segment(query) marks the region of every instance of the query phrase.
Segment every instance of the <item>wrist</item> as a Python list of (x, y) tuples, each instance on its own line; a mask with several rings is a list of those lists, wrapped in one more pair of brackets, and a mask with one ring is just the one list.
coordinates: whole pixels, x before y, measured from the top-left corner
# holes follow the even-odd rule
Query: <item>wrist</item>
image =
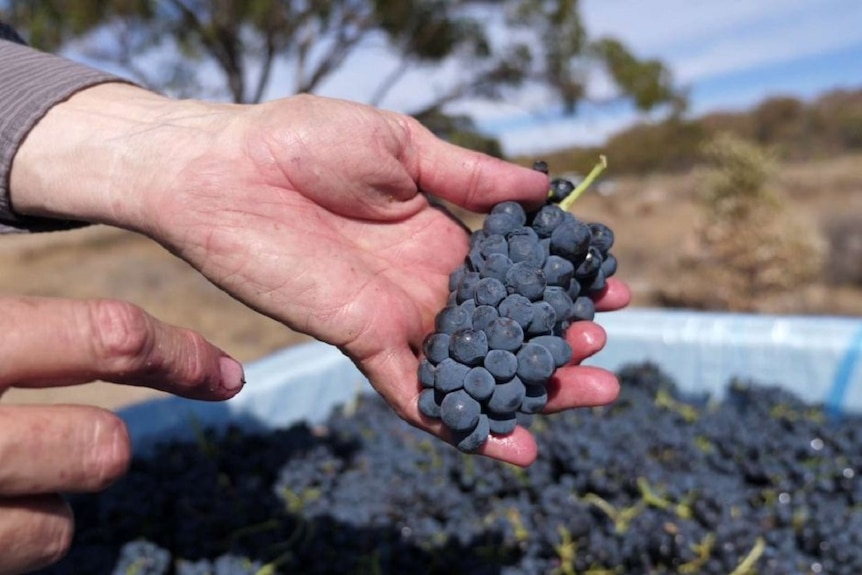
[(77, 220), (113, 225), (130, 229), (143, 228), (150, 192), (162, 189), (181, 164), (180, 157), (191, 152), (203, 140), (200, 132), (205, 131), (207, 114), (202, 113), (203, 105), (198, 102), (173, 100), (137, 87), (120, 83), (107, 83), (85, 89), (51, 109), (30, 132), (15, 155), (10, 176), (11, 206), (21, 215)]

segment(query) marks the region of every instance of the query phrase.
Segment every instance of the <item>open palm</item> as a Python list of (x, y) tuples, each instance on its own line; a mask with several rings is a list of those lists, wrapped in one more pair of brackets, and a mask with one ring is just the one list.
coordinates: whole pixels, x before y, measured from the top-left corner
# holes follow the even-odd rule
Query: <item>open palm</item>
[[(547, 192), (548, 182), (544, 175), (444, 143), (409, 118), (358, 105), (311, 97), (298, 97), (244, 110), (240, 121), (225, 122), (205, 151), (189, 161), (167, 193), (155, 198), (160, 211), (159, 226), (152, 234), (218, 285), (253, 308), (299, 331), (338, 346), (352, 359), (391, 406), (408, 421), (445, 438), (443, 426), (420, 415), (415, 402), (420, 389), (416, 376), (422, 340), (433, 328), (435, 314), (446, 304), (448, 275), (462, 262), (468, 246), (466, 230), (443, 210), (430, 204), (426, 192), (471, 210), (482, 211), (507, 198), (537, 205)], [(612, 373), (574, 365), (559, 370), (551, 386), (549, 409), (604, 403), (614, 399), (618, 386)], [(482, 450), (486, 455), (524, 465), (536, 458), (536, 445), (527, 430), (519, 429), (509, 437), (492, 439)], [(578, 361), (601, 349), (605, 336), (599, 327), (586, 321), (568, 334)], [(614, 281), (600, 304), (605, 310), (621, 307), (628, 302), (628, 290)]]

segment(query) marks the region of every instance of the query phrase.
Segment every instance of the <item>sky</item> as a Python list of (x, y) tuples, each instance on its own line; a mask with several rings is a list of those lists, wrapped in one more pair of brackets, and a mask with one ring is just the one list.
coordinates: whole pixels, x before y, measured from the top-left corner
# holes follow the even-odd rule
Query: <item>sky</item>
[[(769, 96), (789, 95), (807, 99), (833, 88), (862, 88), (862, 0), (582, 0), (583, 15), (588, 32), (594, 37), (606, 35), (621, 39), (636, 55), (660, 59), (671, 69), (677, 82), (690, 90), (690, 109), (693, 114), (719, 110), (745, 109)], [(457, 108), (473, 115), (481, 129), (499, 137), (507, 154), (538, 153), (576, 144), (599, 144), (610, 135), (643, 118), (626, 105), (581, 107), (572, 118), (559, 114), (543, 94), (527, 92), (513, 102), (470, 102)], [(369, 52), (357, 57), (344, 72), (323, 86), (323, 94), (360, 100), (371, 81), (390, 65), (384, 54)], [(409, 110), (435, 82), (445, 82), (446, 68), (431, 76), (426, 71), (400, 86), (382, 105), (401, 111)], [(607, 91), (607, 83), (598, 77), (589, 90), (599, 96)]]

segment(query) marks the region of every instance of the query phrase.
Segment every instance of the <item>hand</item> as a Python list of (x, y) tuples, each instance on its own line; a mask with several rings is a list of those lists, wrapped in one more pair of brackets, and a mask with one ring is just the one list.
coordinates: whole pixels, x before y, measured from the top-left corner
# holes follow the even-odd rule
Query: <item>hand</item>
[[(468, 239), (462, 227), (430, 204), (424, 192), (480, 213), (505, 198), (538, 205), (548, 191), (547, 176), (444, 143), (411, 119), (360, 105), (304, 95), (253, 107), (169, 101), (127, 86), (104, 86), (85, 91), (48, 115), (22, 147), (12, 173), (13, 202), (24, 212), (101, 221), (145, 233), (196, 267), (208, 278), (247, 305), (297, 330), (338, 346), (351, 358), (402, 418), (437, 435), (446, 436), (439, 423), (422, 418), (416, 406), (418, 356), (424, 336), (432, 330), (434, 316), (446, 301), (448, 275), (464, 259)], [(549, 410), (606, 403), (616, 398), (617, 378), (604, 370), (573, 366), (560, 370), (553, 383)], [(510, 436), (491, 440), (483, 450), (486, 455), (524, 466), (536, 458), (536, 445), (527, 430), (520, 429)], [(605, 336), (596, 324), (583, 324), (569, 334), (578, 361), (600, 350)], [(599, 302), (601, 309), (616, 309), (629, 303), (628, 288), (614, 281)], [(68, 154), (90, 157), (67, 174), (37, 172), (35, 166), (69, 166)], [(45, 157), (56, 141), (49, 134), (66, 134), (59, 151)], [(68, 191), (69, 181), (89, 183), (81, 194)], [(84, 123), (90, 130), (76, 140), (76, 127)], [(94, 172), (77, 173), (90, 164), (100, 167)], [(123, 109), (139, 101), (135, 115)], [(117, 124), (115, 117), (140, 119)], [(118, 182), (105, 175), (122, 173)]]
[[(242, 384), (242, 367), (194, 332), (163, 324), (129, 303), (107, 300), (81, 301), (30, 298), (0, 298), (0, 329), (4, 343), (0, 348), (0, 395), (11, 387), (40, 388), (80, 384), (97, 379), (132, 385), (142, 385), (197, 399), (220, 400), (236, 395)], [(129, 437), (122, 420), (107, 410), (81, 405), (0, 405), (0, 575), (28, 572), (59, 560), (69, 548), (73, 531), (72, 512), (58, 493), (99, 491), (124, 474), (130, 461)]]

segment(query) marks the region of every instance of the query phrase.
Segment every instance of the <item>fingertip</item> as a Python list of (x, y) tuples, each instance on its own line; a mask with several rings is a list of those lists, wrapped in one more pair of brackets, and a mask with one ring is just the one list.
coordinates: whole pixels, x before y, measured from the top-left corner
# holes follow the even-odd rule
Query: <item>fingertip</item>
[(491, 434), (488, 440), (478, 453), (482, 455), (493, 459), (525, 468), (533, 464), (538, 456), (538, 447), (532, 434), (520, 424), (510, 435), (499, 435)]
[(620, 391), (619, 380), (615, 374), (605, 369), (591, 366), (584, 366), (575, 365), (563, 367), (558, 369), (547, 384), (548, 400), (545, 412), (551, 413), (578, 407), (594, 407), (610, 404), (616, 400)]
[(595, 298), (596, 311), (615, 311), (626, 307), (631, 303), (632, 295), (630, 288), (626, 283), (616, 278), (608, 278), (606, 286), (599, 296)]
[(572, 349), (572, 358), (569, 364), (577, 364), (598, 352), (603, 348), (607, 340), (607, 336), (603, 327), (592, 321), (580, 321), (572, 324), (566, 331), (566, 339)]

